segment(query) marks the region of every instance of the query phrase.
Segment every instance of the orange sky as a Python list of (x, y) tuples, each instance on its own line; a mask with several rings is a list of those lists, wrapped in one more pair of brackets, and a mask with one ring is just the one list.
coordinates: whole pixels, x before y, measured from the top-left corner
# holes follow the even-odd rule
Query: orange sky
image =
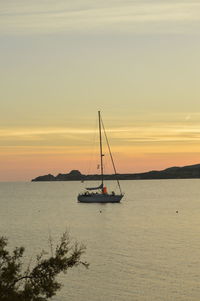
[[(200, 139), (200, 87), (199, 83), (200, 73), (200, 62), (199, 58), (200, 48), (200, 1), (157, 0), (147, 1), (136, 0), (132, 2), (128, 0), (111, 1), (83, 0), (71, 1), (53, 0), (49, 2), (36, 0), (32, 1), (19, 0), (11, 1), (1, 0), (0, 5), (0, 29), (1, 59), (0, 78), (1, 83), (0, 96), (1, 101), (0, 120), (0, 181), (29, 181), (36, 176), (51, 173), (55, 175), (61, 172), (66, 173), (73, 169), (79, 169), (82, 173), (96, 172), (97, 161), (91, 163), (91, 156), (97, 126), (97, 110), (101, 110), (119, 172), (140, 172), (155, 169), (159, 170), (176, 165), (181, 166), (199, 163)], [(107, 172), (111, 172), (108, 165)]]
[[(98, 173), (97, 166), (99, 162), (98, 154), (99, 150), (97, 129), (93, 128), (94, 122), (92, 122), (91, 129), (87, 127), (79, 128), (13, 128), (5, 129), (0, 131), (1, 145), (0, 155), (1, 177), (1, 181), (29, 180), (39, 175), (51, 173), (55, 175), (59, 173), (67, 173), (72, 169), (78, 169), (83, 173)], [(199, 139), (199, 125), (195, 120), (199, 118), (197, 113), (181, 122), (171, 122), (167, 125), (165, 122), (166, 115), (163, 114), (163, 122), (159, 121), (156, 125), (148, 121), (148, 126), (137, 121), (135, 125), (117, 128), (113, 127), (107, 127), (107, 135), (108, 135), (118, 171), (122, 173), (140, 172), (155, 169), (163, 169), (173, 165), (180, 166), (190, 164), (199, 163), (199, 157), (200, 148)], [(112, 173), (106, 147), (104, 147), (105, 157), (105, 172)], [(176, 118), (182, 119), (183, 115)]]

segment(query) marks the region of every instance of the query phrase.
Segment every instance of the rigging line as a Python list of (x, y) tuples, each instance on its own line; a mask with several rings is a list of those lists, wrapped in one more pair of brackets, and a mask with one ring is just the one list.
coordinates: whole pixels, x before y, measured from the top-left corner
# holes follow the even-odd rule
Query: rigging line
[[(113, 157), (112, 155), (110, 146), (108, 140), (107, 136), (103, 122), (102, 118), (101, 117), (101, 122), (105, 136), (107, 145), (108, 147), (109, 153), (113, 167), (115, 174), (116, 176), (117, 174), (117, 173)], [(120, 184), (118, 179), (115, 180), (117, 181), (120, 192), (122, 195), (122, 192)]]
[(103, 187), (104, 180), (103, 176), (104, 172), (103, 167), (103, 160), (102, 145), (102, 140), (101, 125), (101, 118), (100, 111), (98, 111), (99, 126), (99, 130), (100, 146), (100, 159), (101, 175), (101, 182)]

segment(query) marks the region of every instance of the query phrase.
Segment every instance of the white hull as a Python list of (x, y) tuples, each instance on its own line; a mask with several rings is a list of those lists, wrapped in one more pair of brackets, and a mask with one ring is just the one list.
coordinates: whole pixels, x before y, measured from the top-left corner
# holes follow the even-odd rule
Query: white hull
[(78, 197), (78, 201), (82, 203), (119, 203), (123, 196), (123, 195), (103, 194), (80, 194)]

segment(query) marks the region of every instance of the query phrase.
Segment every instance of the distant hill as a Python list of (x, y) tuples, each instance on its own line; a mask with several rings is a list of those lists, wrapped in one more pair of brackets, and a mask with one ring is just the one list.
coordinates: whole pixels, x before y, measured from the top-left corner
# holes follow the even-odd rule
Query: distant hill
[[(143, 173), (139, 173), (119, 174), (116, 175), (112, 174), (104, 175), (105, 180), (113, 180), (117, 179), (122, 180), (130, 180), (165, 179), (181, 179), (200, 178), (200, 164), (194, 164), (196, 165), (192, 165), (181, 167), (172, 167), (159, 171), (155, 170)], [(100, 175), (95, 174), (93, 175), (87, 175), (81, 174), (81, 172), (77, 170), (73, 170), (69, 173), (63, 174), (59, 174), (56, 176), (54, 176), (50, 174), (36, 177), (35, 179), (32, 179), (32, 181), (77, 181), (100, 180)]]

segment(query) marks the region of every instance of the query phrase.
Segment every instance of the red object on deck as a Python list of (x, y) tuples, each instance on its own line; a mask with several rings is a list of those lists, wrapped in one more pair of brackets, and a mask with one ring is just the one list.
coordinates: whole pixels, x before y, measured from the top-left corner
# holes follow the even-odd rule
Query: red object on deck
[(103, 187), (102, 192), (103, 194), (107, 194), (107, 187)]

